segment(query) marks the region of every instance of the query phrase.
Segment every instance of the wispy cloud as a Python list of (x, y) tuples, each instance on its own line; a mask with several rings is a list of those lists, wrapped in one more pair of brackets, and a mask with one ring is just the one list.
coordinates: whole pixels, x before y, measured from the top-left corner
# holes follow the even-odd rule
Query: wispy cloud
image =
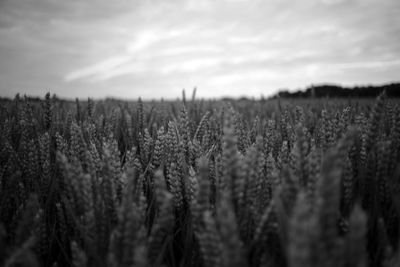
[(125, 63), (129, 62), (132, 59), (128, 56), (121, 56), (119, 57), (113, 57), (101, 62), (94, 65), (77, 70), (66, 75), (65, 80), (68, 81), (72, 81), (80, 79), (96, 77), (103, 75), (108, 75), (106, 74), (116, 69)]
[(345, 63), (331, 64), (331, 68), (350, 69), (365, 69), (363, 68), (372, 69), (383, 69), (390, 68), (398, 66), (400, 66), (400, 60), (393, 60), (389, 61), (381, 61), (361, 62), (355, 62)]

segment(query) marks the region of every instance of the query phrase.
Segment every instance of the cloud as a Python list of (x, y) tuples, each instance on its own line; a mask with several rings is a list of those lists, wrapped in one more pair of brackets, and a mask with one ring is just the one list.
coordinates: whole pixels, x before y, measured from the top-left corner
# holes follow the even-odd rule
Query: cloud
[(396, 67), (400, 66), (400, 60), (393, 60), (389, 61), (377, 61), (357, 62), (343, 63), (331, 64), (328, 66), (332, 69), (339, 69), (343, 70), (354, 69), (384, 69)]
[(3, 95), (11, 96), (24, 89), (29, 94), (42, 95), (51, 87), (61, 96), (103, 97), (110, 94), (121, 97), (155, 96), (175, 97), (183, 87), (190, 88), (198, 86), (200, 96), (216, 97), (224, 95), (261, 94), (268, 95), (283, 87), (297, 88), (313, 83), (329, 82), (344, 83), (392, 81), (398, 79), (400, 51), (400, 2), (396, 0), (306, 0), (302, 1), (276, 0), (262, 1), (223, 0), (129, 1), (123, 0), (110, 2), (105, 0), (80, 1), (26, 0), (2, 0), (0, 4), (0, 88)]
[(155, 43), (161, 39), (163, 38), (159, 36), (162, 34), (151, 31), (144, 31), (146, 32), (141, 32), (136, 38), (136, 40), (132, 43), (128, 45), (128, 52), (130, 53), (134, 53), (148, 47), (149, 46), (154, 43)]
[(129, 62), (132, 58), (124, 56), (118, 56), (120, 57), (116, 57), (110, 58), (106, 60), (96, 64), (70, 73), (65, 77), (65, 81), (72, 81), (89, 77), (89, 78), (95, 76), (107, 75), (107, 73), (112, 71), (116, 69), (125, 63)]
[(192, 72), (201, 71), (204, 69), (214, 67), (220, 64), (220, 59), (219, 59), (215, 57), (210, 57), (208, 58), (197, 58), (193, 59), (180, 63), (170, 64), (165, 67), (161, 69), (161, 73), (165, 74), (181, 72), (186, 73)]
[(351, 0), (321, 0), (321, 3), (328, 5), (334, 5), (343, 4), (350, 1)]

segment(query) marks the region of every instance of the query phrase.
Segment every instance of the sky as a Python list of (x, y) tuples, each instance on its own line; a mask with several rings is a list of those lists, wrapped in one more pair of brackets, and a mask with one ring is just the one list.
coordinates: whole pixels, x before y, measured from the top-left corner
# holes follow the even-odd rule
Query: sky
[(281, 89), (296, 90), (314, 84), (331, 83), (349, 86), (393, 82), (400, 81), (400, 0), (158, 0), (95, 0), (91, 1), (29, 0), (0, 0), (0, 96), (12, 97), (17, 93), (43, 97), (46, 92), (69, 98), (96, 98), (113, 97), (129, 99), (157, 99), (179, 98), (183, 88), (189, 94), (195, 86), (198, 96), (208, 98), (248, 96), (252, 97), (269, 96)]

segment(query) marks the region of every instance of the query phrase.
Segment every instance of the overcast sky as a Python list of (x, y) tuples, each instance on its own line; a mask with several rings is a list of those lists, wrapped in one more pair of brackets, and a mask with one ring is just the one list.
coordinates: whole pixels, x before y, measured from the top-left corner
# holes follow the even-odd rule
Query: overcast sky
[(400, 0), (235, 0), (174, 0), (116, 1), (102, 0), (87, 1), (35, 0), (0, 0), (0, 96), (13, 96), (17, 93), (42, 96), (48, 91), (64, 97), (102, 97), (111, 96), (123, 98), (175, 98), (180, 96), (183, 88), (189, 93), (195, 86), (200, 97), (241, 96), (269, 96), (281, 88), (296, 89), (319, 83), (337, 83), (345, 85), (364, 84), (377, 84), (400, 80)]

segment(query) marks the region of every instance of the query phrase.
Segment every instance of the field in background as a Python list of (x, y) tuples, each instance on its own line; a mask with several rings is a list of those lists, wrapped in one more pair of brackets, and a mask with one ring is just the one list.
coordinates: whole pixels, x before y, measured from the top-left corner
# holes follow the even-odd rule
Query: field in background
[(222, 101), (187, 100), (142, 102), (106, 101), (64, 102), (47, 94), (44, 100), (34, 101), (16, 96), (14, 100), (0, 102), (0, 265), (11, 266), (278, 266), (302, 267), (400, 266), (399, 238), (400, 234), (400, 108), (398, 100), (388, 98), (383, 92), (377, 99), (302, 99)]

